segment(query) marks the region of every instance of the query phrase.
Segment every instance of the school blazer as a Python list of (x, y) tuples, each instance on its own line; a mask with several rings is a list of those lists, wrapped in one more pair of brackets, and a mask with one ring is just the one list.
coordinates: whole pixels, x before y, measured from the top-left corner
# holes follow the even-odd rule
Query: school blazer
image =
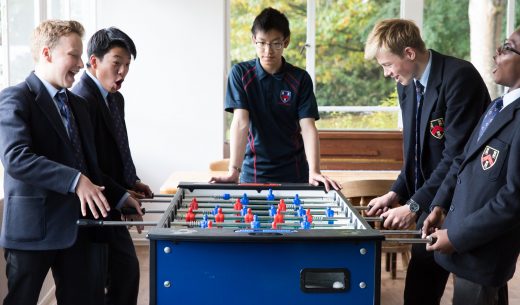
[[(77, 221), (80, 215), (80, 204), (76, 194), (67, 192), (78, 172), (73, 166), (74, 162), (73, 149), (57, 108), (42, 82), (32, 72), (23, 83), (5, 89), (0, 94), (0, 157), (4, 167), (4, 210), (0, 244), (4, 248), (27, 250), (48, 250), (68, 248), (75, 242), (78, 231)], [(90, 179), (93, 183), (106, 186), (105, 195), (109, 201), (121, 196), (124, 190), (106, 181), (106, 177), (99, 171), (94, 143), (94, 137), (86, 102), (69, 91), (66, 92), (77, 124)]]
[(435, 253), (435, 260), (444, 268), (459, 276), (479, 284), (498, 287), (504, 285), (513, 276), (520, 249), (520, 107), (520, 98), (498, 113), (478, 143), (477, 140), (480, 124), (475, 129), (465, 148), (464, 153), (456, 159), (434, 200), (434, 205), (441, 205), (448, 213), (442, 228), (447, 228), (449, 239), (457, 251), (450, 255)]
[(397, 85), (398, 96), (403, 119), (403, 143), (404, 163), (400, 173), (392, 188), (399, 196), (402, 202), (411, 198), (419, 204), (423, 212), (429, 212), (429, 207), (434, 196), (446, 175), (454, 158), (461, 153), (472, 131), (490, 100), (487, 89), (480, 75), (473, 65), (469, 62), (441, 54), (431, 49), (432, 60), (430, 73), (423, 101), (421, 116), (420, 135), (421, 159), (420, 166), (424, 183), (416, 192), (414, 189), (415, 173), (415, 117), (416, 89), (413, 81), (407, 86)]
[[(102, 171), (113, 179), (118, 184), (130, 190), (134, 185), (126, 185), (124, 178), (123, 162), (116, 140), (115, 131), (111, 115), (103, 97), (99, 89), (93, 80), (85, 73), (81, 77), (79, 82), (75, 85), (72, 91), (83, 98), (88, 102), (91, 119), (94, 129), (98, 160)], [(112, 95), (115, 101), (118, 105), (121, 112), (126, 134), (126, 126), (124, 118), (124, 99), (121, 93), (117, 92)]]

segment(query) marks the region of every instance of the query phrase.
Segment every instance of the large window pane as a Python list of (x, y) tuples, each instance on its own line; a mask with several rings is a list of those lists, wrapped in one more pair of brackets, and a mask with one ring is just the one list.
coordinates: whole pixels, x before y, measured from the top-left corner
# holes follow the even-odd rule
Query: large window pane
[(347, 107), (342, 109), (334, 108), (332, 112), (326, 107), (320, 107), (321, 120), (316, 123), (319, 129), (397, 129), (397, 103), (395, 98), (389, 98), (395, 93), (395, 81), (384, 79), (382, 70), (375, 61), (364, 61), (364, 45), (367, 37), (376, 22), (385, 18), (398, 18), (400, 1), (396, 0), (375, 1), (359, 0), (342, 0), (332, 1), (317, 1), (316, 12), (316, 94), (319, 106), (395, 106), (391, 112), (378, 112), (377, 107), (369, 109)]
[(15, 84), (23, 81), (34, 67), (34, 65), (30, 51), (30, 37), (35, 26), (34, 21), (34, 0), (7, 0), (8, 12), (8, 23), (9, 21), (8, 34), (9, 62), (10, 72), (10, 84)]

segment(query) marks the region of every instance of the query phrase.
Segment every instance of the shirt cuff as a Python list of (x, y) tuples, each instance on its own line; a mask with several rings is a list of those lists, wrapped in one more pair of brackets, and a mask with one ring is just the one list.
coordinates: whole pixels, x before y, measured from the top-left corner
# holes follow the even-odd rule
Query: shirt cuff
[(72, 182), (72, 183), (69, 188), (69, 192), (72, 193), (76, 193), (76, 188), (80, 178), (81, 174), (81, 172), (78, 172), (78, 173)]
[(123, 207), (125, 202), (130, 195), (130, 193), (126, 192), (121, 198), (116, 206), (116, 208), (119, 212), (120, 211), (122, 207)]

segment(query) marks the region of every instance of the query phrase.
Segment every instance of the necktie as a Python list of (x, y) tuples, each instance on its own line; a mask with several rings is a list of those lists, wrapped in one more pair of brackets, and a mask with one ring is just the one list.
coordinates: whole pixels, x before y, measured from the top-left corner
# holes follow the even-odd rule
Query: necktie
[(494, 101), (494, 105), (489, 109), (484, 118), (481, 125), (477, 141), (479, 141), (481, 137), (485, 131), (491, 123), (497, 114), (499, 113), (503, 106), (503, 100), (501, 96), (500, 98), (498, 98)]
[(422, 185), (422, 176), (420, 168), (420, 157), (421, 153), (420, 140), (421, 112), (422, 108), (422, 104), (424, 96), (424, 86), (418, 81), (415, 82), (416, 92), (416, 104), (415, 111), (416, 109), (415, 118), (415, 191)]
[(87, 173), (87, 168), (81, 142), (78, 131), (77, 125), (73, 114), (70, 108), (70, 105), (65, 91), (60, 91), (56, 94), (56, 98), (60, 114), (65, 121), (66, 129), (74, 151), (75, 157), (75, 161), (74, 168), (78, 169), (82, 173), (86, 175)]
[(107, 101), (109, 106), (110, 113), (114, 124), (116, 140), (123, 164), (123, 168), (124, 180), (128, 187), (133, 187), (137, 179), (135, 167), (131, 156), (127, 134), (126, 129), (122, 116), (122, 112), (119, 108), (113, 96), (109, 93), (107, 97)]

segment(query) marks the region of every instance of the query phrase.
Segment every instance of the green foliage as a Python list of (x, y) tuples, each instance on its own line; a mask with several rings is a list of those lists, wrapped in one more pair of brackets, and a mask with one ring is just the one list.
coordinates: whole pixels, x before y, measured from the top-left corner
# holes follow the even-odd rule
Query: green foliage
[(425, 40), (427, 47), (448, 55), (464, 59), (469, 60), (470, 56), (470, 32), (468, 11), (469, 5), (469, 0), (459, 0), (455, 2), (444, 0), (426, 0), (424, 3), (424, 10), (423, 39)]
[(325, 114), (321, 114), (321, 119), (316, 122), (317, 128), (321, 130), (326, 129), (385, 129), (397, 129), (398, 114), (395, 112), (383, 112), (361, 113), (356, 113), (333, 112)]

